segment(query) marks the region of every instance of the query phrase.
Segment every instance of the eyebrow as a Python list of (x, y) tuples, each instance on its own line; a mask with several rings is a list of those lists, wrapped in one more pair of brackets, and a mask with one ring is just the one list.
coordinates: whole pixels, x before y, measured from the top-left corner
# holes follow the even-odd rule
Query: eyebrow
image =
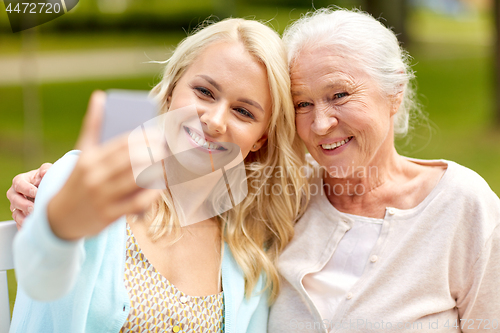
[[(328, 90), (339, 87), (350, 88), (354, 85), (353, 83), (346, 81), (348, 80), (343, 80), (335, 79), (330, 83), (323, 87), (321, 89)], [(306, 94), (301, 90), (292, 91), (294, 90), (292, 90), (291, 94), (293, 95), (291, 96), (298, 96)]]
[(244, 98), (239, 98), (238, 101), (251, 105), (259, 109), (263, 112), (265, 112), (264, 111), (260, 104), (253, 100)]
[(202, 78), (209, 82), (212, 86), (213, 86), (220, 92), (222, 92), (222, 90), (219, 84), (213, 80), (210, 76), (204, 75), (197, 75), (197, 76)]
[[(222, 92), (222, 90), (219, 84), (212, 79), (211, 77), (206, 75), (200, 74), (201, 75), (197, 75), (197, 76), (202, 78), (208, 82), (213, 86), (220, 92)], [(260, 104), (250, 99), (244, 98), (239, 98), (238, 101), (251, 105), (259, 109), (263, 112), (265, 112), (264, 111)]]

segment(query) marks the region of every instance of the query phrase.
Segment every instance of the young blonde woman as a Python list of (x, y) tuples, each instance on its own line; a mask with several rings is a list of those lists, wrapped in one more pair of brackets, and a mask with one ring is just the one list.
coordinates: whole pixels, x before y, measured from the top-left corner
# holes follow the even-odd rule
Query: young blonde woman
[[(271, 29), (255, 21), (229, 19), (203, 28), (181, 42), (167, 63), (162, 81), (151, 92), (160, 101), (162, 113), (195, 104), (206, 140), (214, 142), (231, 142), (239, 146), (244, 160), (249, 184), (247, 197), (235, 208), (221, 215), (180, 228), (170, 192), (139, 189), (134, 181), (128, 155), (127, 140), (125, 136), (86, 149), (68, 153), (50, 168), (39, 187), (33, 212), (26, 220), (15, 240), (14, 251), (19, 288), (13, 315), (12, 332), (266, 332), (268, 303), (276, 297), (279, 285), (274, 261), (293, 235), (293, 222), (304, 206), (306, 186), (298, 171), (303, 162), (303, 151), (295, 133), (286, 55), (279, 36)], [(90, 112), (103, 107), (103, 93), (93, 93), (89, 106)], [(285, 188), (290, 195), (270, 196), (262, 188)], [(278, 175), (263, 171), (278, 168), (284, 171)]]

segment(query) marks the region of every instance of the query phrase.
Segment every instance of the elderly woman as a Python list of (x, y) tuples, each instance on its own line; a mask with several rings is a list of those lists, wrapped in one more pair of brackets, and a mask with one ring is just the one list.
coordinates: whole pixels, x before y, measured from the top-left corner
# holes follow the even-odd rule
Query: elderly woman
[(322, 9), (295, 22), (285, 33), (284, 40), (288, 46), (293, 99), (296, 110), (296, 129), (314, 160), (311, 165), (311, 201), (306, 212), (296, 225), (294, 238), (280, 257), (278, 267), (283, 277), (282, 289), (270, 313), (269, 332), (346, 331), (416, 330), (432, 332), (480, 330), (499, 328), (500, 314), (500, 201), (481, 177), (474, 172), (453, 162), (444, 160), (417, 160), (398, 155), (394, 145), (394, 136), (406, 133), (411, 112), (414, 105), (410, 82), (413, 77), (404, 51), (400, 48), (394, 33), (369, 15), (355, 11)]

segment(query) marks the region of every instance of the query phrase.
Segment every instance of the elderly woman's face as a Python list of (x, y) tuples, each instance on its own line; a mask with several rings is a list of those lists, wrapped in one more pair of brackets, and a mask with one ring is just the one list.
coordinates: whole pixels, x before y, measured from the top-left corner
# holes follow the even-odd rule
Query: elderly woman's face
[(381, 93), (375, 81), (357, 65), (356, 61), (350, 59), (348, 55), (324, 47), (302, 51), (296, 59), (291, 68), (292, 95), (296, 112), (296, 122), (298, 134), (304, 142), (310, 153), (320, 165), (327, 167), (334, 167), (350, 175), (352, 169), (377, 164), (377, 159), (383, 158), (393, 146), (392, 139), (392, 116), (397, 109), (392, 99)]

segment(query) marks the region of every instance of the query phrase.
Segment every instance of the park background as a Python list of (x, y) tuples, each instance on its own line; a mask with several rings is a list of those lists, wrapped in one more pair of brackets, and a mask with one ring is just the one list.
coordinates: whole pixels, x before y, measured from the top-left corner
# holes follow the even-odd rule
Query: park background
[[(428, 115), (428, 122), (418, 122), (409, 137), (398, 141), (398, 150), (403, 155), (420, 158), (453, 160), (474, 170), (484, 177), (495, 193), (500, 194), (500, 132), (495, 77), (497, 70), (495, 10), (494, 0), (347, 0), (343, 1), (309, 0), (82, 0), (72, 11), (44, 25), (12, 34), (4, 5), (0, 5), (0, 192), (6, 193), (15, 174), (36, 168), (45, 161), (55, 161), (74, 146), (90, 94), (95, 89), (107, 90), (112, 88), (150, 90), (160, 79), (162, 65), (150, 62), (166, 60), (175, 45), (199, 24), (208, 18), (213, 21), (230, 16), (262, 20), (281, 33), (287, 24), (313, 8), (335, 5), (366, 10), (381, 18), (383, 23), (394, 28), (403, 44), (413, 57), (412, 64), (417, 76), (418, 96), (423, 109)], [(0, 221), (12, 219), (6, 197), (0, 200)], [(16, 288), (14, 272), (9, 271), (9, 287), (12, 305)]]

